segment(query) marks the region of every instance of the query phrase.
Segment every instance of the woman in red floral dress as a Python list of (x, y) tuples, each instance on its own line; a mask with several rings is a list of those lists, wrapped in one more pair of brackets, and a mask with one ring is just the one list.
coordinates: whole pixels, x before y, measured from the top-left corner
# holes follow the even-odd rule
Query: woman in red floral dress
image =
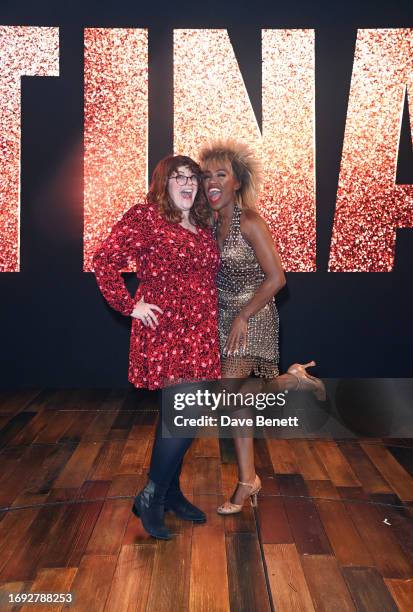
[[(132, 207), (113, 228), (110, 234), (94, 255), (93, 264), (99, 288), (110, 305), (123, 314), (132, 317), (129, 368), (129, 380), (134, 386), (155, 389), (183, 381), (216, 379), (220, 377), (220, 365), (217, 323), (217, 295), (214, 281), (219, 261), (218, 249), (211, 233), (210, 217), (211, 213), (200, 185), (201, 170), (191, 158), (184, 156), (169, 156), (159, 162), (153, 174), (146, 202)], [(187, 500), (179, 489), (179, 476), (184, 455), (193, 440), (186, 438), (162, 438), (159, 418), (149, 474), (149, 482), (136, 498), (132, 509), (152, 536), (169, 540), (170, 534), (164, 523), (165, 506), (184, 519), (204, 523), (206, 515)], [(121, 273), (132, 262), (136, 264), (136, 272), (140, 283), (134, 299), (128, 292)]]

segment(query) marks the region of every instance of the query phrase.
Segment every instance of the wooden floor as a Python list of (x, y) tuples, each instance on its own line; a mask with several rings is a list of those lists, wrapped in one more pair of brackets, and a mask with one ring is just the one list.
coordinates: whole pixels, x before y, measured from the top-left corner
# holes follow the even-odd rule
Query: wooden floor
[(222, 518), (214, 510), (230, 492), (237, 478), (231, 441), (197, 440), (189, 451), (184, 467), (182, 489), (209, 515), (207, 524), (194, 526), (168, 515), (167, 522), (175, 535), (173, 541), (161, 542), (148, 537), (130, 511), (132, 498), (145, 481), (157, 415), (153, 394), (99, 391), (26, 391), (0, 393), (0, 442), (1, 446), (0, 515), (0, 589), (3, 609), (60, 610), (62, 606), (5, 606), (5, 592), (74, 592), (76, 600), (72, 609), (93, 612), (104, 610), (195, 611), (330, 611), (367, 610), (372, 612), (413, 609), (413, 440), (368, 440), (364, 441), (256, 440), (257, 467), (263, 482), (257, 512), (246, 506), (240, 516)]

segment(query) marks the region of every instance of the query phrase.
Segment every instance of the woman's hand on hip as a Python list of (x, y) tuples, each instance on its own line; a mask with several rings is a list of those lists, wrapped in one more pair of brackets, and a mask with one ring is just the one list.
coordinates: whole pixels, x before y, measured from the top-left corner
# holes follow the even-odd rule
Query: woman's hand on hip
[(158, 319), (155, 313), (156, 311), (163, 314), (163, 310), (155, 304), (150, 304), (145, 302), (143, 296), (136, 304), (131, 314), (131, 317), (138, 319), (147, 327), (148, 326), (153, 330), (158, 324)]
[(238, 315), (233, 321), (230, 330), (225, 347), (225, 351), (228, 356), (235, 354), (239, 351), (245, 351), (247, 347), (248, 319), (242, 315)]

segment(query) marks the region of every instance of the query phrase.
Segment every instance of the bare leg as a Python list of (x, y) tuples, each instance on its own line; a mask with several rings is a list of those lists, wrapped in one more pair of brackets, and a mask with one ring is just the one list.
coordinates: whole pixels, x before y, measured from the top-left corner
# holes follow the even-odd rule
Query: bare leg
[[(253, 437), (234, 437), (234, 444), (237, 461), (238, 475), (238, 480), (242, 482), (253, 483), (255, 476), (254, 451), (254, 444)], [(236, 366), (228, 360), (225, 360), (223, 365), (222, 374), (222, 379), (246, 379), (251, 372), (251, 365), (246, 361), (239, 360)], [(248, 495), (249, 488), (245, 486), (238, 484), (233, 493), (230, 499), (231, 503), (241, 504)], [(243, 392), (243, 386), (241, 385), (237, 390)], [(237, 411), (237, 415), (239, 416), (240, 411)]]
[[(234, 436), (234, 445), (237, 459), (238, 475), (238, 481), (253, 484), (256, 474), (254, 455), (254, 440), (252, 436), (246, 436), (245, 428), (242, 436)], [(241, 383), (236, 392), (246, 393), (248, 390), (248, 377), (251, 373), (252, 367), (248, 359), (242, 359), (232, 360), (228, 359), (223, 362), (222, 379), (245, 379), (245, 383)], [(295, 389), (297, 385), (297, 378), (292, 375), (287, 373), (270, 380), (264, 385), (271, 384), (271, 391), (283, 391), (287, 389)], [(238, 483), (230, 499), (233, 504), (242, 504), (250, 492), (251, 488)], [(250, 417), (248, 407), (237, 411), (238, 418), (241, 412), (246, 411)], [(252, 388), (256, 391), (256, 381)]]

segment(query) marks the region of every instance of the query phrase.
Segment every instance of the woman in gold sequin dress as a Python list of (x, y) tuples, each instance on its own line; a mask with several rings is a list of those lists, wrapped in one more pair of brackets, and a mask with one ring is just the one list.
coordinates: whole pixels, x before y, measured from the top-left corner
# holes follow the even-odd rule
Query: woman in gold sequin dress
[[(320, 400), (325, 398), (324, 383), (306, 373), (306, 368), (316, 364), (312, 362), (304, 365), (295, 364), (288, 369), (286, 374), (279, 375), (278, 364), (279, 359), (278, 342), (279, 322), (274, 297), (286, 283), (285, 276), (268, 227), (257, 211), (255, 205), (261, 178), (260, 166), (250, 150), (245, 144), (230, 139), (209, 144), (200, 151), (200, 163), (203, 171), (205, 191), (210, 205), (216, 214), (215, 235), (220, 251), (220, 266), (216, 280), (218, 291), (220, 348), (222, 367), (222, 378), (245, 379), (253, 373), (273, 382), (272, 389), (312, 390)], [(234, 437), (234, 443), (237, 457), (239, 481), (231, 499), (218, 508), (219, 514), (232, 514), (240, 511), (245, 500), (249, 497), (256, 505), (256, 496), (261, 487), (260, 480), (255, 471), (252, 437)]]

